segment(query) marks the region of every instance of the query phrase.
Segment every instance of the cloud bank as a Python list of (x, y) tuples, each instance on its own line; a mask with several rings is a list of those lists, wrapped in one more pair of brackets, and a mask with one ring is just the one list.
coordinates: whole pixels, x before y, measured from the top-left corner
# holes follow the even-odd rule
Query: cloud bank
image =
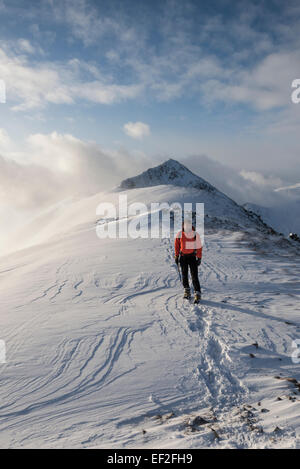
[[(105, 7), (99, 2), (84, 0), (53, 0), (41, 2), (37, 17), (36, 7), (29, 8), (21, 2), (17, 10), (7, 3), (4, 12), (8, 18), (22, 15), (31, 18), (31, 37), (22, 37), (15, 40), (3, 42), (0, 52), (0, 76), (7, 81), (11, 99), (15, 101), (13, 109), (19, 111), (42, 107), (48, 104), (73, 104), (81, 100), (103, 104), (110, 104), (143, 97), (158, 101), (169, 101), (183, 97), (196, 97), (200, 102), (209, 104), (217, 102), (247, 105), (258, 111), (264, 111), (288, 106), (290, 102), (290, 84), (298, 76), (300, 9), (296, 2), (291, 1), (277, 11), (265, 2), (239, 1), (229, 13), (225, 5), (208, 13), (195, 1), (182, 2), (170, 0), (157, 3), (155, 8), (145, 2), (125, 2), (119, 5), (116, 13), (115, 3)], [(45, 60), (50, 56), (39, 45), (43, 36), (48, 47), (51, 32), (54, 42), (60, 40), (59, 47), (65, 56), (63, 60)], [(78, 56), (68, 50), (74, 43), (78, 48)], [(34, 23), (35, 18), (41, 24), (43, 28)], [(51, 31), (44, 31), (47, 24)]]
[[(74, 104), (80, 100), (101, 104), (110, 104), (120, 102), (124, 100), (136, 98), (140, 93), (142, 89), (141, 85), (133, 83), (128, 85), (118, 84), (114, 82), (106, 76), (102, 75), (96, 67), (82, 60), (72, 59), (66, 62), (48, 62), (42, 61), (32, 62), (26, 54), (18, 54), (0, 47), (0, 77), (5, 82), (10, 103), (15, 103), (10, 107), (14, 111), (25, 111), (42, 108), (49, 104)], [(27, 47), (27, 53), (30, 45), (24, 42), (23, 46)]]
[[(35, 134), (28, 137), (25, 146), (25, 151), (18, 153), (18, 161), (0, 155), (0, 195), (1, 205), (12, 206), (21, 209), (40, 209), (68, 197), (88, 195), (108, 189), (119, 183), (121, 179), (132, 175), (131, 170), (133, 164), (137, 172), (143, 170), (146, 166), (151, 164), (149, 159), (145, 155), (129, 153), (125, 150), (113, 151), (106, 150), (96, 143), (83, 141), (69, 134), (60, 134), (54, 132), (50, 134)], [(2, 131), (0, 136), (9, 137)], [(20, 160), (26, 163), (21, 164)]]
[(53, 132), (49, 134), (34, 134), (29, 136), (21, 148), (15, 148), (6, 132), (0, 128), (0, 171), (0, 215), (1, 221), (0, 244), (0, 255), (4, 253), (5, 246), (10, 246), (10, 239), (16, 229), (20, 228), (33, 218), (61, 201), (72, 198), (80, 198), (113, 188), (123, 179), (132, 175), (132, 166), (137, 173), (152, 165), (149, 158), (141, 152), (127, 152), (126, 150), (110, 151), (93, 142), (80, 140), (72, 135)]
[(189, 169), (205, 179), (234, 200), (239, 204), (252, 203), (259, 205), (272, 207), (280, 205), (290, 197), (290, 194), (279, 194), (276, 190), (277, 188), (287, 184), (287, 180), (284, 180), (275, 175), (270, 174), (265, 174), (255, 171), (247, 171), (242, 169), (238, 171), (227, 165), (223, 164), (204, 155), (192, 155), (181, 160)]

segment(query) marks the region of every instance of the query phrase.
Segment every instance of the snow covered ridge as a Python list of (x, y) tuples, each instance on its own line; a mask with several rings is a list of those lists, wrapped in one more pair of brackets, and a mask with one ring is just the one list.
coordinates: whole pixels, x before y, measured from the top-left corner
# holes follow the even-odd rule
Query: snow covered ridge
[[(255, 213), (238, 204), (201, 177), (194, 174), (182, 164), (172, 158), (163, 163), (136, 176), (123, 180), (116, 190), (118, 191), (133, 190), (157, 187), (157, 192), (159, 186), (164, 186), (169, 187), (168, 192), (173, 203), (171, 185), (179, 194), (179, 188), (184, 188), (189, 192), (180, 194), (181, 198), (188, 202), (200, 202), (205, 204), (206, 225), (210, 228), (214, 225), (218, 229), (223, 228), (232, 231), (238, 231), (242, 228), (251, 228), (271, 235), (275, 235), (276, 231), (265, 223), (262, 218)], [(153, 192), (154, 197), (157, 195)]]
[[(18, 251), (1, 258), (0, 281), (1, 312), (0, 317), (0, 337), (2, 341), (0, 435), (0, 448), (256, 448), (300, 448), (300, 427), (299, 422), (300, 386), (299, 345), (300, 333), (299, 310), (299, 287), (300, 265), (295, 256), (279, 258), (291, 243), (270, 230), (265, 224), (219, 191), (160, 182), (156, 185), (96, 194), (79, 200), (71, 200), (54, 207), (34, 222), (27, 234), (22, 231), (22, 241), (30, 244), (30, 248)], [(197, 307), (182, 299), (182, 288), (174, 260), (174, 242), (164, 238), (98, 239), (95, 232), (97, 222), (96, 207), (101, 201), (116, 205), (123, 194), (128, 195), (128, 203), (174, 202), (201, 202), (205, 204), (205, 244), (200, 272), (203, 300)], [(258, 248), (268, 244), (270, 256), (261, 257)], [(256, 252), (249, 248), (250, 242), (241, 243), (241, 236), (248, 236)], [(276, 241), (287, 243), (276, 251)]]
[(117, 207), (114, 203), (102, 202), (98, 205), (96, 212), (100, 217), (97, 221), (96, 232), (99, 239), (103, 239), (110, 238), (115, 239), (119, 237), (123, 239), (128, 238), (171, 238), (175, 234), (182, 230), (182, 223), (190, 223), (201, 237), (202, 243), (204, 242), (204, 203), (198, 203), (194, 204), (177, 202), (170, 204), (164, 202), (160, 203), (156, 202), (149, 205), (139, 202), (128, 203), (128, 197), (126, 193), (119, 195), (119, 202)]
[[(266, 245), (263, 251), (273, 249), (274, 243), (287, 242), (285, 246), (289, 252), (292, 244), (277, 233), (256, 214), (247, 210), (203, 179), (189, 171), (185, 166), (178, 162), (171, 159), (164, 163), (141, 174), (125, 180), (114, 190), (103, 192), (84, 198), (67, 200), (50, 208), (32, 221), (13, 237), (10, 238), (4, 246), (0, 246), (0, 255), (47, 242), (51, 239), (59, 239), (63, 236), (67, 236), (75, 230), (91, 229), (95, 228), (94, 234), (97, 238), (97, 227), (102, 223), (109, 223), (108, 216), (101, 216), (97, 211), (98, 204), (107, 204), (117, 211), (110, 218), (116, 222), (119, 230), (124, 224), (137, 222), (141, 214), (128, 213), (125, 217), (119, 216), (118, 211), (120, 197), (127, 195), (129, 205), (135, 204), (139, 206), (144, 203), (150, 209), (144, 209), (147, 213), (144, 217), (144, 228), (140, 231), (145, 233), (145, 228), (153, 227), (152, 222), (148, 225), (147, 216), (152, 213), (151, 208), (152, 203), (173, 205), (178, 203), (183, 207), (185, 203), (192, 204), (194, 208), (199, 204), (204, 204), (205, 221), (204, 226), (205, 231), (215, 232), (219, 231), (244, 233), (252, 243), (256, 237), (256, 251), (262, 242)], [(279, 255), (282, 251), (282, 246), (279, 246)], [(298, 232), (294, 229), (290, 230)]]

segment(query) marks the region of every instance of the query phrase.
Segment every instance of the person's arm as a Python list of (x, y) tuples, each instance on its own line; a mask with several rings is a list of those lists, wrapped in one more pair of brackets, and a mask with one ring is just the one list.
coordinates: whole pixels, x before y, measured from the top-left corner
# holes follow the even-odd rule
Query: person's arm
[(180, 253), (180, 241), (181, 233), (178, 233), (175, 239), (175, 258), (178, 258)]
[(196, 235), (196, 255), (197, 259), (202, 259), (202, 245), (200, 236), (197, 232)]

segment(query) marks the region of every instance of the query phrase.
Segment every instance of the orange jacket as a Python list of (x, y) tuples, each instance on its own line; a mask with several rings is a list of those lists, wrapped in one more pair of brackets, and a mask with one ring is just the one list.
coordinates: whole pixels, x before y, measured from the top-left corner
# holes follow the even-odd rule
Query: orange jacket
[(200, 237), (193, 227), (192, 231), (189, 233), (187, 233), (183, 230), (177, 233), (175, 240), (175, 256), (179, 256), (180, 253), (185, 254), (191, 254), (195, 252), (197, 258), (202, 258), (202, 246)]

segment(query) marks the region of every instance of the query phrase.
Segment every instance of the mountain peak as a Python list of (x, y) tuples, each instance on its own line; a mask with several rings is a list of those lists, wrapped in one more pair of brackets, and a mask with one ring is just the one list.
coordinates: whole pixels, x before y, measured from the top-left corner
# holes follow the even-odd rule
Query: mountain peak
[(128, 189), (148, 187), (159, 185), (170, 185), (188, 187), (209, 191), (215, 191), (214, 187), (206, 181), (193, 173), (181, 163), (171, 158), (156, 167), (150, 168), (139, 175), (123, 180), (120, 185), (120, 189)]

